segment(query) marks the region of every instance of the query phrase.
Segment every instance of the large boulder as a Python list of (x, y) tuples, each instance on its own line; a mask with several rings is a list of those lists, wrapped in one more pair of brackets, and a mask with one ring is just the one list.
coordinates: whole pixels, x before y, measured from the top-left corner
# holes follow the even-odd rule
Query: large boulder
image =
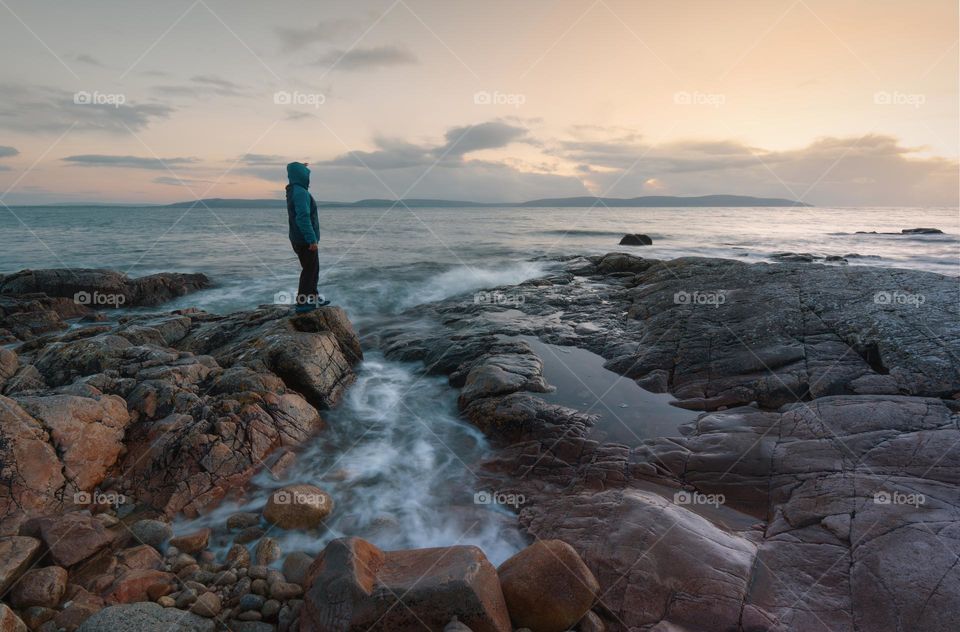
[(143, 603), (129, 604), (112, 606), (101, 610), (89, 618), (78, 628), (78, 632), (213, 632), (216, 626), (213, 621), (176, 608), (163, 608), (155, 603), (145, 602)]
[(0, 603), (0, 632), (27, 632), (28, 629), (26, 625), (17, 615), (14, 611), (5, 604)]
[(504, 562), (498, 569), (498, 576), (511, 619), (515, 628), (528, 628), (533, 632), (564, 632), (574, 626), (590, 609), (600, 591), (600, 587), (596, 579), (579, 555), (570, 545), (560, 540), (537, 541)]
[(18, 608), (40, 607), (55, 608), (60, 602), (66, 589), (68, 574), (65, 568), (57, 566), (47, 566), (28, 570), (19, 580), (11, 592), (11, 603)]
[(7, 536), (0, 538), (0, 595), (5, 595), (9, 589), (30, 566), (40, 553), (41, 543), (38, 539), (25, 536)]
[(86, 512), (72, 512), (60, 515), (54, 515), (37, 519), (36, 526), (52, 560), (60, 566), (70, 567), (88, 558), (111, 544), (115, 538), (114, 533), (107, 529), (102, 521)]
[(386, 552), (359, 538), (333, 540), (319, 556), (310, 570), (307, 582), (309, 586), (301, 615), (300, 632), (353, 632), (374, 631), (383, 632), (427, 627), (432, 630), (442, 630), (454, 616), (475, 632), (510, 632), (512, 628), (495, 570), (478, 548), (471, 546), (459, 546)]
[(325, 518), (330, 514), (333, 508), (333, 499), (327, 492), (315, 486), (307, 484), (298, 484), (284, 487), (273, 491), (270, 495), (263, 511), (264, 518), (269, 522), (283, 529), (310, 529), (320, 526)]

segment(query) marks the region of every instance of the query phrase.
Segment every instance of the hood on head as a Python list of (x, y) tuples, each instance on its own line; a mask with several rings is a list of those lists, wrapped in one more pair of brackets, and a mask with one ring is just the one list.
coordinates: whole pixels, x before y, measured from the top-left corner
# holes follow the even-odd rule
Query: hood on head
[(305, 164), (298, 162), (292, 162), (287, 165), (287, 172), (289, 183), (299, 185), (308, 188), (309, 182), (310, 170)]

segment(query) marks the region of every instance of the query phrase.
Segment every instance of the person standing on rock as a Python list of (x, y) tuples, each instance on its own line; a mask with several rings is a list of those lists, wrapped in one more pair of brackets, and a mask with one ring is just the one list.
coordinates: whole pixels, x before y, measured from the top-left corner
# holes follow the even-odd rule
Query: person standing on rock
[(286, 188), (286, 199), (289, 229), (289, 239), (301, 265), (301, 272), (294, 310), (298, 313), (310, 312), (320, 306), (330, 304), (318, 292), (319, 270), (318, 240), (319, 226), (317, 204), (308, 190), (310, 171), (306, 163), (292, 162), (287, 165), (288, 184)]

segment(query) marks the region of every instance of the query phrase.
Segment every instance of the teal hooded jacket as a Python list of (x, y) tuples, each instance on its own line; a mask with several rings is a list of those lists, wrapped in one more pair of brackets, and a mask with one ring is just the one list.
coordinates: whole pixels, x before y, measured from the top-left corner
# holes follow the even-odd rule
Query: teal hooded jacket
[(286, 189), (289, 231), (289, 240), (296, 245), (318, 243), (319, 227), (318, 213), (316, 203), (308, 191), (310, 171), (304, 163), (292, 162), (287, 165), (287, 172), (289, 183)]

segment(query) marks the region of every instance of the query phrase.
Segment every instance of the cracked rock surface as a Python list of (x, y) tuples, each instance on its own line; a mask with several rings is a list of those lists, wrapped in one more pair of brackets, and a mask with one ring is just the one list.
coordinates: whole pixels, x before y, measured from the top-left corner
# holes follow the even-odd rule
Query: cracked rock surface
[[(755, 264), (693, 257), (662, 262), (615, 252), (607, 256), (566, 258), (553, 275), (501, 290), (517, 300), (502, 306), (452, 299), (416, 308), (408, 315), (434, 325), (427, 336), (387, 330), (380, 340), (390, 357), (423, 361), (429, 371), (449, 375), (452, 385), (462, 387), (461, 411), (500, 447), (483, 468), (491, 488), (525, 497), (518, 519), (534, 537), (567, 541), (579, 552), (601, 584), (595, 611), (611, 630), (692, 631), (741, 630), (879, 631), (960, 629), (960, 310), (957, 279), (924, 272), (810, 264)], [(673, 435), (613, 444), (591, 433), (593, 415), (544, 401), (543, 362), (517, 335), (538, 336), (543, 342), (585, 348), (607, 359), (606, 366), (651, 391), (672, 393), (678, 406), (704, 412)]]

